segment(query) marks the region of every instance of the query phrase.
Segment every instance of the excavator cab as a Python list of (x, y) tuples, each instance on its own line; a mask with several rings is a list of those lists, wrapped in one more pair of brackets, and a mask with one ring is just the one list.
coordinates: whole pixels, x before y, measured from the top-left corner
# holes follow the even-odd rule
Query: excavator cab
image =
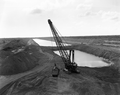
[(64, 71), (71, 73), (80, 73), (78, 69), (76, 68), (78, 67), (76, 63), (68, 63), (70, 64), (65, 64), (65, 68)]

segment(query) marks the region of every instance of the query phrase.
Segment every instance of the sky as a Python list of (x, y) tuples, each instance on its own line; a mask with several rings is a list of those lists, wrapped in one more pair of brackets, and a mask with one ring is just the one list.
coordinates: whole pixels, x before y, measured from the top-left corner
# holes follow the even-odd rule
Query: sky
[(0, 38), (17, 37), (41, 37), (52, 36), (50, 28), (48, 22), (46, 21), (50, 18), (53, 23), (62, 36), (82, 36), (103, 35), (120, 35), (120, 0), (0, 0)]

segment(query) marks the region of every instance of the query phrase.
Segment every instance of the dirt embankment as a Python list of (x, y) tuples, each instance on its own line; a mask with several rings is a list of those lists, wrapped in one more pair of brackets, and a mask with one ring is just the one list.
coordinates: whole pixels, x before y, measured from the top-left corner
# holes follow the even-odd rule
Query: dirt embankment
[(44, 57), (47, 58), (47, 54), (46, 56), (42, 51), (39, 46), (35, 45), (36, 44), (32, 42), (32, 39), (30, 42), (30, 40), (27, 42), (23, 40), (13, 40), (4, 45), (0, 51), (0, 75), (11, 75), (21, 73), (32, 69), (40, 63), (42, 63), (42, 61), (41, 61)]

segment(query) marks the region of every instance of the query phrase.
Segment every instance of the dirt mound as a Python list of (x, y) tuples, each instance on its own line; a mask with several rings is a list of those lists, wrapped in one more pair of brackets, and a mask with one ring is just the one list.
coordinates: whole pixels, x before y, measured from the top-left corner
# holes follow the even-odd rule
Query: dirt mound
[(22, 40), (18, 39), (13, 39), (15, 40), (12, 40), (4, 45), (3, 48), (3, 50), (15, 49), (19, 47), (25, 46), (27, 43), (26, 41), (21, 39)]
[[(23, 40), (12, 40), (12, 41), (8, 43), (5, 45), (4, 46), (2, 50), (0, 50), (0, 74), (3, 75), (10, 75), (19, 73), (27, 71), (35, 67), (38, 63), (38, 62), (41, 58), (41, 56), (45, 56), (44, 54), (39, 51), (41, 51), (40, 47), (39, 47), (35, 45), (33, 45), (33, 41), (29, 46), (28, 43)], [(29, 43), (31, 42), (30, 40)]]

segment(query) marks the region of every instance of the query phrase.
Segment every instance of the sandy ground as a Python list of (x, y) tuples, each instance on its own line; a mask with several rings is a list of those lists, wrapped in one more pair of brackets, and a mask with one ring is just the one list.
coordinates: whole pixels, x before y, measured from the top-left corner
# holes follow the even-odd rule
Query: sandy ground
[[(7, 76), (0, 76), (0, 89), (7, 84), (20, 78), (24, 76), (32, 73), (39, 72), (42, 70), (43, 70), (49, 66), (50, 65), (49, 62), (53, 59), (53, 55), (50, 54), (46, 52), (44, 53), (47, 57), (42, 60), (48, 61), (43, 63), (45, 64), (42, 66), (40, 65), (29, 71), (19, 74)], [(40, 59), (40, 61), (41, 61), (41, 60)]]
[[(111, 81), (111, 83), (107, 81), (101, 80), (98, 78), (94, 76), (97, 75), (101, 74), (100, 72), (96, 72), (98, 71), (93, 69), (90, 70), (86, 68), (82, 68), (80, 74), (69, 74), (65, 73), (62, 69), (64, 68), (64, 64), (62, 63), (61, 58), (57, 55), (50, 51), (48, 51), (44, 54), (48, 56), (45, 62), (41, 65), (37, 67), (32, 70), (25, 73), (19, 74), (12, 76), (6, 77), (10, 79), (5, 80), (7, 81), (4, 85), (11, 82), (12, 81), (14, 81), (18, 79), (23, 80), (23, 85), (24, 83), (25, 88), (20, 86), (21, 87), (18, 87), (14, 88), (14, 90), (11, 95), (119, 95), (120, 93), (120, 85), (118, 82), (112, 83)], [(57, 66), (61, 69), (59, 77), (57, 78), (51, 76), (51, 72), (54, 63), (57, 63)], [(35, 79), (30, 79), (35, 75), (29, 75), (30, 77), (27, 75), (34, 72), (39, 74), (36, 76), (35, 77)], [(21, 90), (26, 88), (28, 88), (31, 90)], [(36, 85), (35, 87), (31, 88), (31, 85)], [(24, 78), (20, 79), (20, 78), (24, 76), (25, 76)], [(37, 85), (38, 84), (40, 85)]]

